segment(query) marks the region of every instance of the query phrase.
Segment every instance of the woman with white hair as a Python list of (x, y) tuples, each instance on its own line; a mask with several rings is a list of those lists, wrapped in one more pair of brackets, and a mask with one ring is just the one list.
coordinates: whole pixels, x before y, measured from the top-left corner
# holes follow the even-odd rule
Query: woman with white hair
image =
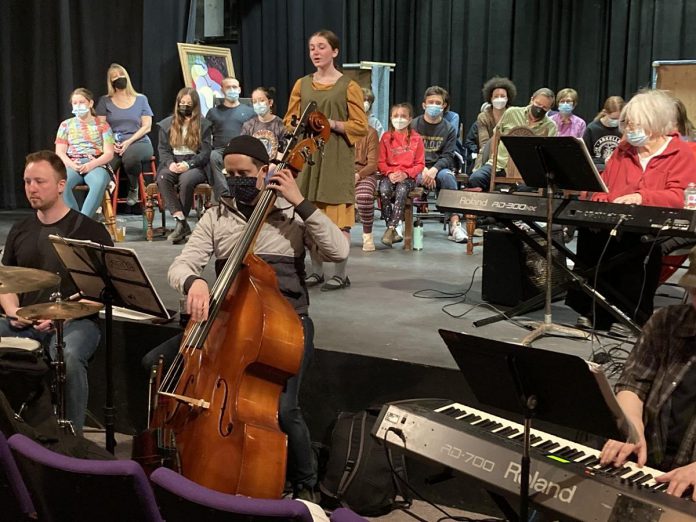
[[(608, 193), (594, 193), (592, 201), (679, 208), (684, 205), (684, 190), (690, 182), (696, 182), (696, 160), (688, 145), (681, 140), (675, 129), (676, 113), (673, 99), (665, 92), (658, 90), (646, 90), (638, 93), (624, 106), (620, 116), (620, 128), (624, 134), (619, 145), (608, 161), (602, 177), (609, 189)], [(600, 272), (597, 289), (602, 293), (609, 292), (609, 300), (642, 326), (653, 312), (653, 299), (658, 283), (661, 260), (661, 249), (650, 242), (641, 241), (641, 234), (623, 233), (619, 226), (619, 236), (610, 238), (608, 231), (579, 230), (577, 252), (580, 264), (589, 267), (595, 266), (606, 244), (605, 261), (617, 254), (631, 250), (636, 254), (616, 268)], [(569, 291), (566, 303), (581, 314), (577, 325), (605, 329), (612, 323), (612, 317), (597, 306), (595, 316), (591, 318), (592, 302), (584, 293)], [(611, 290), (601, 282), (610, 281)], [(595, 280), (592, 272), (588, 280)]]

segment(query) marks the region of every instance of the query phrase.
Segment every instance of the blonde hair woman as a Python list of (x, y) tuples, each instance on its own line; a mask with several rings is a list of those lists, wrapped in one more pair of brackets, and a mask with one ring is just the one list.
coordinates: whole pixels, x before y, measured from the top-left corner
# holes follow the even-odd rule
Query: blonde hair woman
[(110, 125), (114, 134), (115, 143), (114, 150), (114, 157), (110, 164), (115, 172), (122, 165), (127, 175), (130, 185), (127, 200), (128, 205), (135, 205), (138, 200), (138, 177), (141, 171), (142, 161), (148, 161), (153, 155), (152, 143), (147, 135), (151, 129), (153, 113), (146, 96), (135, 91), (127, 71), (124, 67), (113, 62), (107, 70), (107, 90), (108, 94), (101, 97), (96, 107), (96, 114)]

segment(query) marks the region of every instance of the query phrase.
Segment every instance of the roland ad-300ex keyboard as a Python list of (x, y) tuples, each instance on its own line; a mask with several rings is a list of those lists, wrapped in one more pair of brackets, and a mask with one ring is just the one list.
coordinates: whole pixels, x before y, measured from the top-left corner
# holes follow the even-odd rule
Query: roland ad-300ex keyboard
[[(632, 522), (683, 522), (696, 520), (696, 503), (687, 498), (677, 498), (665, 493), (666, 485), (656, 483), (654, 478), (664, 473), (647, 467), (639, 468), (632, 462), (621, 468), (599, 465), (599, 451), (532, 428), (531, 467), (529, 489), (531, 502), (560, 516), (583, 521)], [(486, 489), (508, 495), (519, 494), (523, 430), (522, 425), (464, 405), (443, 400), (415, 400), (384, 405), (373, 432), (375, 436), (407, 451), (447, 466), (481, 481)]]

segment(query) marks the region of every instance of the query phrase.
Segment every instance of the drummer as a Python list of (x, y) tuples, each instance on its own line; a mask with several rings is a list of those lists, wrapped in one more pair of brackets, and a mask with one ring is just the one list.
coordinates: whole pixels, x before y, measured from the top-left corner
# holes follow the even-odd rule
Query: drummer
[[(78, 291), (63, 268), (48, 236), (54, 234), (73, 239), (89, 240), (105, 245), (114, 246), (111, 238), (103, 225), (68, 207), (63, 198), (67, 178), (65, 165), (53, 151), (44, 150), (28, 154), (25, 162), (24, 179), (25, 193), (30, 205), (36, 212), (29, 217), (13, 225), (7, 238), (2, 259), (3, 265), (38, 269), (57, 274), (61, 277), (60, 289), (56, 287), (20, 294), (0, 294), (0, 304), (8, 317), (0, 318), (0, 336), (32, 338), (50, 347), (50, 355), (55, 358), (55, 332), (53, 323), (49, 320), (29, 322), (16, 317), (17, 308), (48, 301), (53, 292), (60, 290), (64, 300)], [(66, 367), (66, 412), (76, 431), (81, 432), (83, 426), (88, 397), (88, 362), (96, 350), (100, 340), (100, 330), (95, 317), (66, 321), (64, 329), (64, 351)]]

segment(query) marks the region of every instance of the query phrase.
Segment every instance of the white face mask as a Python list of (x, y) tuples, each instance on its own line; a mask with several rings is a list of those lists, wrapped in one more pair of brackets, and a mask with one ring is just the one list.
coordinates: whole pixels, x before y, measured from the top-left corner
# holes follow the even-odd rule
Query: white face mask
[(498, 97), (500, 98), (495, 98), (492, 100), (492, 104), (495, 109), (502, 109), (506, 107), (508, 100), (508, 98), (504, 97)]
[(402, 130), (409, 126), (409, 120), (405, 118), (392, 118), (391, 121), (393, 127), (397, 130)]
[(366, 113), (370, 111), (371, 106), (370, 102), (366, 101), (364, 101), (363, 105)]

